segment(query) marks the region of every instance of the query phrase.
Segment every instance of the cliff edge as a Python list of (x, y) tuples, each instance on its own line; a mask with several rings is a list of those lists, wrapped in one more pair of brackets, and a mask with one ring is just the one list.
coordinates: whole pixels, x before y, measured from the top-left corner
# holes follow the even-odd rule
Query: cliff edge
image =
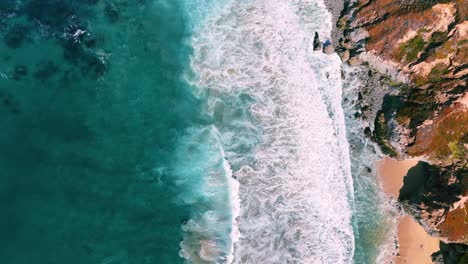
[[(352, 0), (346, 2), (336, 25), (343, 33), (336, 50), (344, 61), (352, 65), (366, 65), (369, 69), (369, 76), (375, 81), (369, 81), (360, 94), (360, 109), (355, 115), (361, 117), (369, 126), (363, 132), (381, 147), (382, 152), (396, 158), (417, 157), (425, 161), (419, 163), (408, 172), (398, 198), (405, 211), (413, 216), (431, 236), (439, 237), (445, 248), (433, 256), (434, 260), (452, 264), (456, 256), (467, 259), (468, 231), (468, 90), (467, 86), (468, 74), (468, 0), (443, 1), (439, 0)], [(379, 100), (374, 100), (377, 92), (372, 89), (384, 90), (384, 96)], [(446, 252), (452, 252), (449, 258)]]

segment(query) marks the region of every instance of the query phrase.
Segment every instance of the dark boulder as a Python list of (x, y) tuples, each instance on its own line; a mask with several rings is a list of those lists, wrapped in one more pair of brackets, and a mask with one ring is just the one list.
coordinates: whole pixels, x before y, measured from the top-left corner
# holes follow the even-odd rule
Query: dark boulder
[(319, 36), (317, 32), (315, 32), (313, 44), (313, 49), (314, 51), (321, 50), (322, 48), (322, 44), (320, 40)]

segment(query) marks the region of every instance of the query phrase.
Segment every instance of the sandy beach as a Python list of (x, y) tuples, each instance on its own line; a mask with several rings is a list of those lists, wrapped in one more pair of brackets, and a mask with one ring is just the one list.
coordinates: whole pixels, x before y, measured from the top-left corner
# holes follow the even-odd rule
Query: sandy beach
[(432, 263), (430, 255), (439, 250), (439, 240), (428, 235), (424, 229), (412, 218), (406, 215), (400, 219), (398, 226), (398, 236), (400, 256), (396, 257), (395, 262), (397, 264), (430, 264)]
[(416, 159), (409, 159), (400, 161), (387, 157), (377, 163), (379, 174), (379, 179), (382, 183), (383, 188), (385, 193), (393, 198), (397, 199), (399, 195), (399, 191), (403, 185), (403, 179), (409, 169), (417, 164), (418, 160)]
[[(406, 215), (399, 219), (397, 232), (398, 232), (397, 236), (399, 245), (399, 256), (388, 262), (399, 264), (431, 264), (431, 254), (439, 250), (439, 240), (428, 235), (424, 229), (414, 219), (407, 215)], [(399, 191), (403, 184), (403, 179), (409, 169), (418, 163), (418, 159), (411, 159), (400, 161), (395, 160), (387, 157), (378, 162), (379, 178), (381, 180), (384, 192), (389, 196), (398, 199)]]

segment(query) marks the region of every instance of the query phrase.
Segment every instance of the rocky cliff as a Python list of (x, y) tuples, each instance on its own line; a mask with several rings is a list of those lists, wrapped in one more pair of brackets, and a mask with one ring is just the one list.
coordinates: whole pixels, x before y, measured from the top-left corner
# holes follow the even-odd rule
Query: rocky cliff
[[(431, 235), (438, 237), (445, 243), (468, 244), (468, 172), (467, 168), (468, 152), (468, 0), (443, 1), (439, 0), (354, 0), (345, 2), (345, 7), (337, 23), (337, 28), (344, 32), (337, 49), (343, 60), (353, 65), (359, 64), (369, 68), (369, 84), (362, 88), (358, 110), (356, 114), (369, 124), (364, 133), (379, 144), (384, 153), (397, 158), (418, 157), (426, 161), (418, 163), (407, 175), (399, 199), (406, 211), (414, 216)], [(375, 100), (374, 88), (384, 90), (386, 94), (382, 99)], [(441, 252), (438, 259), (445, 259)]]

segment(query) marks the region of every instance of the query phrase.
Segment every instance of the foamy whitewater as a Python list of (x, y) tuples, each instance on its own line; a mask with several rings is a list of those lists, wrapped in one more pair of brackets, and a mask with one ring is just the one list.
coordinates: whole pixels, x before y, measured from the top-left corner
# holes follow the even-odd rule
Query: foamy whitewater
[[(219, 141), (224, 163), (224, 172), (230, 187), (231, 209), (230, 250), (232, 255), (217, 259), (209, 256), (219, 255), (227, 249), (213, 240), (202, 240), (201, 247), (188, 243), (189, 237), (182, 242), (183, 256), (189, 263), (352, 263), (354, 250), (354, 238), (351, 220), (353, 205), (353, 187), (348, 146), (341, 100), (342, 86), (340, 72), (341, 61), (337, 55), (327, 55), (312, 49), (314, 32), (318, 32), (322, 39), (328, 38), (331, 27), (331, 17), (321, 1), (242, 0), (226, 3), (196, 30), (192, 43), (194, 50), (191, 66), (195, 76), (191, 81), (199, 93), (208, 96), (206, 113), (215, 119), (211, 135)], [(217, 223), (215, 220), (193, 220), (185, 225), (186, 229), (207, 228), (202, 231), (208, 234), (214, 229), (199, 222)], [(189, 245), (195, 246), (196, 250), (190, 250)], [(206, 219), (216, 213), (210, 212)]]

